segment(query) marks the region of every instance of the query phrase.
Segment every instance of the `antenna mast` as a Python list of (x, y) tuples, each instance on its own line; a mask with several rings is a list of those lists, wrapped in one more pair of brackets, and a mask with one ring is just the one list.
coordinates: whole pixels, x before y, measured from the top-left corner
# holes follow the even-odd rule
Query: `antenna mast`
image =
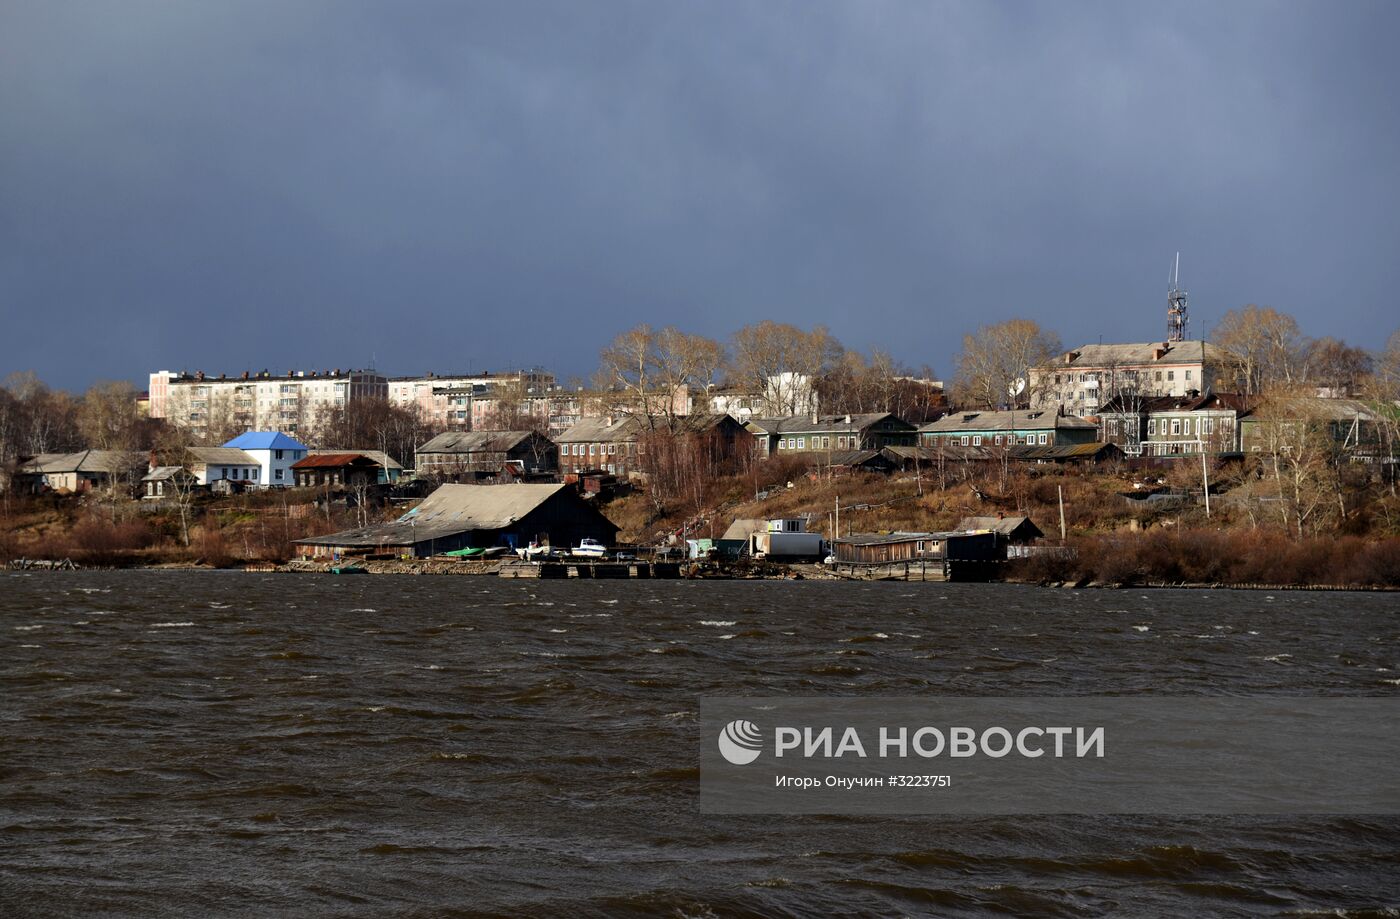
[(1188, 325), (1187, 306), (1187, 293), (1179, 287), (1179, 251), (1175, 257), (1172, 275), (1169, 287), (1168, 301), (1167, 342), (1179, 342), (1185, 340)]

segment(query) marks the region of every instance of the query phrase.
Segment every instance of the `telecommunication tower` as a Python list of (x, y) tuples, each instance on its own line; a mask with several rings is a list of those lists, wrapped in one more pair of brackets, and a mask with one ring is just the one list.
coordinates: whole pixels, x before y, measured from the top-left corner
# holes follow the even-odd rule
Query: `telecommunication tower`
[(1167, 341), (1172, 342), (1185, 341), (1188, 323), (1187, 306), (1187, 292), (1179, 287), (1179, 251), (1175, 259), (1169, 286), (1168, 302)]

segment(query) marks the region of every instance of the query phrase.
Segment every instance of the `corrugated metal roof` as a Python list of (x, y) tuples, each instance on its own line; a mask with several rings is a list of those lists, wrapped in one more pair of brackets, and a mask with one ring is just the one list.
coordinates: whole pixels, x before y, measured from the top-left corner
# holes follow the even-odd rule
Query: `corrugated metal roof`
[(1096, 425), (1081, 416), (1061, 415), (1054, 409), (1009, 411), (964, 411), (954, 412), (919, 428), (921, 432), (941, 434), (956, 434), (991, 431), (1018, 431), (1096, 429)]
[(979, 516), (971, 516), (963, 518), (956, 527), (959, 531), (982, 530), (990, 530), (1003, 535), (1011, 535), (1019, 528), (1027, 524), (1041, 537), (1045, 534), (1025, 515), (1003, 517)]
[[(884, 458), (880, 450), (856, 450), (854, 451), (839, 451), (831, 453), (829, 457), (829, 464), (835, 466), (859, 466), (877, 458)], [(885, 463), (888, 464), (888, 458)]]
[(306, 457), (293, 464), (291, 468), (296, 469), (321, 468), (338, 468), (353, 464), (357, 461), (363, 461), (362, 465), (378, 465), (374, 460), (360, 453), (340, 453), (338, 454), (314, 454)]
[(403, 466), (383, 451), (377, 450), (354, 450), (342, 448), (321, 448), (309, 450), (309, 455), (314, 455), (348, 453), (356, 453), (368, 457), (387, 469), (394, 470), (402, 470)]
[(1093, 458), (1101, 453), (1118, 449), (1114, 444), (1102, 442), (1090, 442), (1092, 443), (1049, 446), (1029, 445), (1017, 445), (1006, 448), (1009, 456), (1017, 460), (1047, 460)]
[(259, 461), (243, 449), (228, 447), (189, 447), (188, 452), (195, 460), (206, 465), (235, 465), (256, 466), (260, 465)]
[(842, 414), (818, 415), (815, 420), (810, 414), (771, 419), (748, 419), (747, 428), (773, 434), (797, 434), (817, 432), (857, 433), (887, 418), (892, 418), (902, 424), (908, 424), (889, 412), (846, 415)]
[(731, 523), (721, 538), (725, 540), (745, 540), (755, 533), (767, 532), (767, 520), (759, 518), (738, 518)]
[[(1065, 361), (1066, 355), (1038, 370), (1052, 373), (1061, 366), (1077, 370), (1098, 367), (1116, 367), (1124, 365), (1165, 365), (1210, 362), (1223, 362), (1230, 359), (1229, 352), (1213, 343), (1194, 340), (1168, 343), (1159, 342), (1112, 344), (1087, 344), (1067, 353), (1072, 359)], [(1165, 352), (1159, 359), (1154, 356), (1163, 348)]]
[(528, 431), (473, 431), (471, 432), (447, 432), (436, 436), (418, 448), (416, 452), (421, 454), (448, 453), (508, 452), (530, 438), (534, 432)]
[(146, 454), (128, 451), (94, 450), (84, 450), (70, 453), (53, 453), (39, 454), (21, 463), (15, 471), (20, 474), (47, 474), (73, 472), (100, 472), (109, 473), (122, 472), (145, 465)]
[(306, 446), (285, 434), (278, 432), (246, 432), (226, 442), (221, 446), (250, 450), (282, 449), (307, 450)]
[[(635, 415), (585, 418), (553, 439), (559, 443), (590, 443), (629, 442), (638, 438), (645, 430), (643, 418)], [(694, 413), (689, 415), (677, 416), (673, 419), (656, 418), (656, 429), (658, 433), (672, 431), (677, 434), (702, 433), (721, 425), (728, 419), (735, 425), (740, 424), (726, 413)], [(674, 429), (667, 426), (674, 421)]]
[(525, 484), (469, 485), (445, 484), (437, 488), (419, 505), (392, 523), (349, 530), (330, 535), (299, 540), (298, 543), (343, 546), (404, 546), (474, 530), (494, 530), (507, 528), (533, 511), (567, 486), (560, 484)]

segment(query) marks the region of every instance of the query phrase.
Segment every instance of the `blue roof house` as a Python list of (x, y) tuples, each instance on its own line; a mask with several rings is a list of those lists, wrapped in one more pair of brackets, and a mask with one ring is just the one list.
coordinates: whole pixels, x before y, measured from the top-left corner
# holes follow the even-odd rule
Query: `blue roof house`
[(296, 483), (290, 466), (307, 455), (308, 447), (285, 434), (278, 432), (247, 432), (227, 442), (222, 446), (240, 449), (251, 455), (260, 465), (259, 484), (264, 487), (291, 487)]

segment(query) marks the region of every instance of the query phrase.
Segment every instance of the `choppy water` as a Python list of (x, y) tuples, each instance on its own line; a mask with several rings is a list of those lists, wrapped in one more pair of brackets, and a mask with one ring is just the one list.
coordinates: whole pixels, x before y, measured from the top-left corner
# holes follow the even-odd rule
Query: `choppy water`
[(36, 915), (755, 915), (1400, 915), (1400, 818), (713, 818), (697, 815), (697, 699), (704, 694), (1387, 694), (1400, 692), (1400, 597), (1368, 594), (1060, 591), (981, 585), (731, 582), (530, 582), (477, 578), (120, 572), (0, 574), (0, 915)]

